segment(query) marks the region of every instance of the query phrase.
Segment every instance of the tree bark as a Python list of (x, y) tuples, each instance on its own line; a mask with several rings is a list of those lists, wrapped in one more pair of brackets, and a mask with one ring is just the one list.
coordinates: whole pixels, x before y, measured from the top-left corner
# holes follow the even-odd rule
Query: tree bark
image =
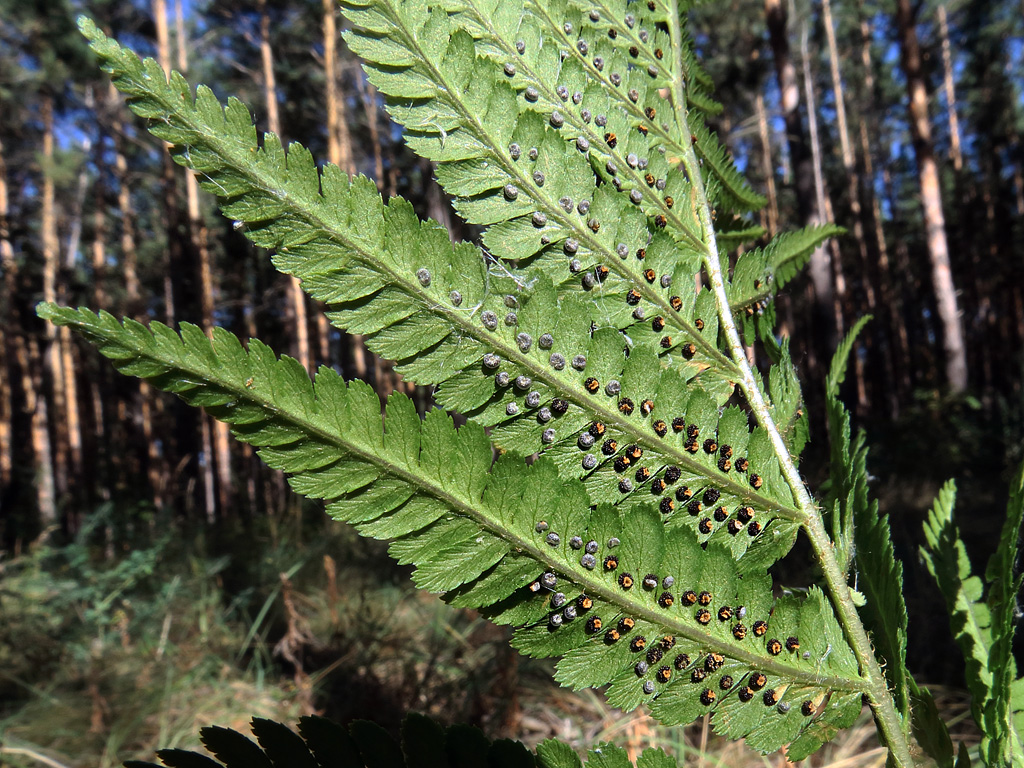
[[(822, 223), (832, 223), (831, 207), (824, 181), (823, 165), (818, 128), (813, 78), (811, 70), (808, 34), (808, 28), (806, 22), (802, 25), (801, 38), (801, 53), (804, 87), (808, 118), (808, 129), (811, 153), (816, 207)], [(832, 310), (836, 333), (841, 336), (844, 328), (843, 305), (845, 300), (846, 284), (841, 262), (837, 254), (833, 254), (831, 280)]]
[[(54, 146), (54, 100), (52, 94), (45, 93), (41, 95), (40, 108), (43, 126), (40, 231), (43, 262), (43, 301), (58, 302), (57, 286), (60, 267), (60, 247), (57, 229), (56, 194), (53, 178)], [(53, 444), (54, 480), (58, 501), (64, 500), (69, 489), (69, 435), (66, 422), (62, 417), (68, 410), (60, 335), (56, 326), (47, 322), (45, 326), (45, 346), (41, 352), (52, 395), (52, 415), (44, 397), (38, 398), (42, 411), (52, 418), (51, 428)]]
[(942, 332), (945, 361), (945, 378), (950, 391), (955, 394), (967, 390), (968, 372), (962, 326), (950, 263), (937, 164), (934, 155), (928, 111), (928, 99), (914, 17), (910, 0), (898, 0), (896, 18), (900, 38), (901, 62), (907, 84), (909, 120), (917, 164), (933, 287)]
[[(12, 426), (27, 421), (34, 477), (32, 482), (40, 527), (45, 528), (57, 522), (57, 508), (53, 460), (49, 429), (47, 403), (43, 395), (42, 360), (36, 339), (25, 332), (25, 327), (17, 307), (17, 298), (23, 287), (19, 285), (19, 266), (15, 258), (9, 227), (9, 196), (6, 179), (6, 167), (3, 146), (0, 142), (0, 265), (3, 275), (4, 302), (0, 302), (6, 313), (4, 318), (6, 375), (3, 387), (10, 395)], [(13, 390), (15, 382), (21, 385), (20, 402), (15, 398)], [(17, 447), (13, 442), (9, 444), (9, 455), (13, 463)]]
[(950, 156), (953, 161), (955, 171), (959, 173), (963, 165), (963, 159), (960, 141), (959, 123), (957, 113), (951, 49), (946, 8), (941, 2), (938, 6), (938, 14), (941, 42), (944, 78), (943, 83), (945, 94), (950, 136)]
[(3, 356), (0, 380), (0, 493), (5, 493), (12, 483), (15, 451), (12, 438), (15, 420), (13, 387), (12, 382), (15, 364), (12, 347), (13, 339), (7, 335), (14, 332), (13, 317), (14, 313), (13, 302), (16, 294), (13, 279), (17, 269), (9, 228), (9, 203), (4, 146), (0, 135), (0, 271), (3, 275), (2, 292), (0, 299), (0, 352)]
[[(202, 297), (196, 253), (190, 247), (190, 229), (186, 211), (182, 210), (177, 186), (178, 172), (169, 152), (163, 152), (163, 191), (169, 268), (165, 271), (165, 313), (168, 325), (175, 326), (179, 318), (194, 318), (202, 315)], [(202, 475), (199, 465), (200, 454), (203, 449), (204, 416), (176, 400), (171, 406), (174, 410), (175, 439), (169, 465), (184, 479)], [(152, 11), (157, 32), (158, 60), (165, 72), (170, 74), (172, 62), (166, 0), (152, 0)], [(183, 510), (187, 515), (193, 508), (194, 483), (178, 482), (171, 476), (168, 487), (175, 488)]]
[[(281, 128), (273, 62), (273, 54), (270, 38), (270, 15), (266, 0), (259, 0), (258, 7), (260, 18), (260, 47), (263, 82), (269, 130), (273, 133), (284, 143)], [(288, 276), (288, 291), (293, 329), (293, 354), (306, 370), (312, 372), (313, 366), (311, 353), (305, 295), (297, 278)]]
[[(229, 427), (225, 424), (203, 413), (202, 418), (202, 439), (204, 454), (211, 459), (202, 463), (205, 488), (204, 500), (206, 505), (207, 521), (212, 524), (219, 514), (223, 517), (233, 506), (231, 496), (232, 483)], [(211, 338), (214, 325), (214, 295), (215, 291), (208, 240), (208, 230), (200, 208), (200, 189), (194, 174), (186, 170), (185, 182), (190, 241), (197, 257), (199, 272), (201, 321), (204, 330)], [(181, 0), (175, 0), (175, 14), (178, 68), (184, 75), (188, 70), (188, 62), (185, 27)]]
[(775, 181), (775, 168), (772, 159), (772, 153), (769, 129), (763, 94), (759, 90), (756, 97), (756, 104), (757, 116), (762, 155), (762, 168), (766, 181), (766, 193), (768, 200), (768, 204), (766, 208), (766, 227), (769, 237), (774, 237), (778, 230), (778, 221), (779, 217), (777, 195)]
[(865, 109), (861, 111), (859, 122), (859, 135), (861, 147), (861, 170), (864, 181), (860, 188), (865, 200), (864, 211), (867, 229), (871, 230), (873, 237), (874, 258), (869, 260), (876, 265), (877, 297), (886, 310), (885, 318), (886, 328), (885, 339), (891, 360), (893, 391), (889, 395), (890, 411), (894, 419), (898, 413), (899, 403), (909, 399), (912, 386), (912, 359), (907, 328), (903, 318), (901, 292), (893, 287), (899, 284), (891, 270), (888, 246), (882, 222), (881, 204), (875, 189), (875, 173), (872, 160), (873, 147), (869, 131), (869, 118), (876, 138), (880, 133), (877, 121), (874, 67), (871, 52), (871, 25), (858, 2), (861, 58)]
[[(780, 94), (782, 116), (784, 120), (800, 220), (803, 226), (822, 224), (822, 212), (819, 208), (815, 191), (813, 158), (806, 137), (799, 110), (800, 92), (797, 70), (791, 58), (787, 27), (788, 13), (781, 0), (765, 0), (765, 13)], [(824, 331), (812, 340), (808, 347), (812, 377), (816, 374), (819, 362), (827, 358), (837, 343), (836, 330), (833, 314), (833, 296), (832, 271), (827, 250), (820, 246), (812, 254), (809, 267), (814, 297), (814, 325)]]

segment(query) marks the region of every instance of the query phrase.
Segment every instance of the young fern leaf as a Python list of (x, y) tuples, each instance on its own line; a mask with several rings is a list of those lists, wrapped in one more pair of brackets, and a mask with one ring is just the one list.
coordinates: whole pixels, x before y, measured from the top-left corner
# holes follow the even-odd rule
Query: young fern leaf
[[(722, 407), (732, 392), (728, 369), (695, 355), (665, 355), (640, 342), (649, 326), (634, 326), (624, 335), (613, 323), (593, 328), (602, 310), (581, 291), (561, 291), (546, 275), (488, 264), (475, 246), (451, 243), (439, 225), (419, 222), (408, 203), (398, 198), (384, 206), (373, 184), (362, 177), (350, 181), (330, 164), (319, 173), (310, 154), (295, 143), (285, 152), (275, 137), (266, 134), (261, 147), (245, 106), (232, 99), (224, 109), (207, 88), (199, 88), (193, 103), (188, 84), (176, 74), (168, 84), (155, 61), (141, 62), (85, 21), (82, 28), (134, 111), (152, 120), (152, 133), (171, 143), (175, 159), (196, 171), (204, 188), (221, 198), (224, 214), (244, 224), (246, 234), (258, 245), (271, 249), (276, 267), (301, 279), (305, 290), (328, 305), (333, 324), (366, 335), (370, 349), (397, 362), (397, 370), (410, 381), (437, 385), (436, 400), (492, 429), (491, 438), (504, 449), (523, 456), (544, 451), (566, 477), (582, 478), (592, 500), (630, 507), (656, 502), (669, 527), (688, 527), (702, 539), (723, 541), (737, 558), (753, 545), (766, 566), (789, 550), (796, 532), (794, 504), (764, 430), (750, 431), (744, 410)], [(681, 313), (701, 321), (703, 344), (717, 355), (717, 312), (710, 292), (682, 291)], [(799, 394), (789, 373), (771, 374), (781, 425), (798, 421)], [(676, 284), (690, 282), (697, 262), (675, 263)]]
[(864, 690), (856, 662), (822, 592), (812, 588), (805, 598), (772, 599), (771, 580), (763, 570), (745, 570), (728, 549), (714, 542), (703, 545), (688, 527), (665, 528), (654, 508), (592, 504), (580, 482), (563, 480), (544, 457), (530, 465), (508, 453), (491, 465), (491, 446), (481, 426), (471, 423), (457, 431), (444, 411), (434, 410), (421, 422), (409, 398), (393, 394), (381, 419), (379, 398), (366, 383), (345, 383), (332, 369), (320, 368), (313, 383), (295, 360), (275, 357), (265, 345), (251, 340), (248, 351), (228, 332), (215, 328), (211, 341), (196, 326), (182, 325), (181, 337), (157, 322), (148, 329), (129, 319), (122, 326), (110, 315), (40, 304), (40, 316), (83, 333), (125, 374), (140, 376), (229, 424), (236, 437), (255, 446), (269, 466), (287, 472), (294, 491), (324, 501), (331, 516), (349, 522), (362, 535), (391, 540), (390, 553), (398, 562), (415, 565), (414, 582), (459, 606), (477, 608), (497, 622), (515, 626), (514, 645), (529, 656), (559, 656), (556, 679), (574, 687), (607, 685), (610, 703), (628, 710), (645, 703), (665, 723), (686, 723), (705, 712), (716, 711), (715, 729), (766, 753), (792, 741), (797, 754), (809, 753), (858, 714)]
[(728, 287), (729, 303), (733, 314), (742, 320), (744, 337), (751, 341), (756, 337), (752, 330), (755, 318), (767, 313), (767, 321), (763, 327), (770, 333), (774, 327), (774, 309), (771, 300), (808, 262), (813, 251), (827, 240), (846, 232), (843, 228), (830, 224), (813, 226), (779, 234), (764, 247), (751, 250), (740, 255), (736, 261)]
[[(861, 318), (845, 336), (834, 354), (826, 382), (826, 406), (831, 447), (830, 488), (825, 500), (826, 518), (841, 567), (847, 575), (856, 556), (857, 587), (864, 596), (864, 603), (859, 610), (866, 626), (870, 628), (878, 655), (886, 660), (884, 670), (906, 733), (911, 729), (911, 698), (914, 693), (922, 705), (912, 713), (918, 730), (938, 733), (937, 743), (941, 743), (945, 727), (938, 717), (930, 717), (934, 705), (927, 691), (916, 687), (906, 665), (908, 615), (903, 595), (903, 564), (895, 557), (888, 518), (879, 514), (878, 503), (869, 498), (866, 438), (862, 432), (852, 439), (850, 415), (839, 398), (840, 388), (845, 379), (849, 357), (859, 333), (872, 318), (866, 316)], [(946, 732), (944, 743), (950, 743)]]
[(1024, 467), (1014, 476), (1006, 521), (999, 546), (986, 571), (987, 591), (980, 577), (974, 575), (966, 550), (953, 519), (956, 494), (955, 484), (951, 481), (944, 486), (930, 511), (924, 527), (926, 543), (920, 552), (945, 599), (950, 613), (954, 637), (966, 661), (966, 677), (972, 696), (972, 713), (982, 732), (981, 754), (986, 765), (1015, 765), (1024, 763), (1024, 679), (1018, 679), (1010, 648), (1017, 619), (1017, 601), (1023, 578), (1014, 571), (1024, 507)]

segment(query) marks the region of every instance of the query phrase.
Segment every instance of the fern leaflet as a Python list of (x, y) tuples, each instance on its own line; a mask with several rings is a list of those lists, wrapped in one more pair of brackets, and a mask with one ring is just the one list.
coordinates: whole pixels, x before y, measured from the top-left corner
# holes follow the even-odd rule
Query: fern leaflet
[(457, 431), (444, 411), (432, 411), (421, 423), (408, 397), (392, 395), (381, 420), (379, 400), (367, 384), (345, 382), (330, 369), (321, 368), (312, 384), (296, 360), (275, 358), (265, 345), (251, 340), (248, 353), (230, 333), (216, 328), (211, 341), (196, 326), (182, 325), (181, 336), (155, 322), (149, 330), (129, 319), (121, 326), (112, 316), (40, 304), (41, 316), (84, 333), (125, 374), (140, 376), (230, 424), (236, 437), (255, 446), (269, 466), (287, 472), (294, 491), (324, 501), (331, 516), (351, 523), (361, 535), (391, 540), (390, 554), (401, 563), (415, 564), (414, 582), (459, 606), (477, 608), (497, 622), (516, 626), (513, 644), (533, 656), (561, 656), (555, 678), (574, 687), (606, 685), (610, 703), (629, 710), (644, 703), (665, 724), (685, 723), (708, 711), (716, 711), (715, 729), (767, 753), (787, 743), (811, 751), (858, 714), (863, 690), (856, 663), (821, 591), (773, 600), (770, 579), (762, 570), (742, 570), (727, 549), (714, 542), (704, 546), (687, 527), (666, 530), (653, 508), (592, 504), (581, 484), (561, 479), (552, 463), (544, 458), (530, 465), (507, 453), (491, 466), (491, 446), (481, 427), (471, 423)]

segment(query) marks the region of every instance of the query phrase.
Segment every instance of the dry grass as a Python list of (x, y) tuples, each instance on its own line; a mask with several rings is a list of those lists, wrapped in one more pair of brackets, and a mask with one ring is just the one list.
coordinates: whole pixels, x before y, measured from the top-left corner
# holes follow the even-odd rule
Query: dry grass
[[(445, 722), (472, 722), (491, 737), (517, 738), (532, 747), (546, 738), (558, 738), (583, 751), (605, 741), (625, 747), (634, 759), (646, 747), (662, 747), (685, 767), (791, 766), (782, 753), (762, 757), (739, 743), (717, 737), (708, 718), (683, 728), (665, 728), (641, 711), (626, 714), (609, 707), (599, 692), (569, 692), (551, 683), (549, 663), (520, 659), (509, 649), (507, 633), (471, 612), (451, 609), (436, 598), (414, 590), (406, 579), (341, 551), (327, 557), (310, 558), (305, 569), (276, 574), (262, 610), (247, 625), (224, 607), (229, 602), (215, 577), (187, 580), (161, 616), (150, 616), (147, 624), (127, 610), (102, 636), (77, 640), (85, 655), (66, 652), (57, 674), (34, 685), (32, 698), (0, 719), (4, 749), (0, 765), (21, 768), (49, 764), (54, 768), (112, 768), (127, 759), (151, 759), (157, 747), (197, 748), (200, 727), (213, 723), (245, 731), (252, 715), (293, 723), (300, 715), (314, 710), (340, 720), (369, 716), (395, 731), (405, 710), (422, 711)], [(867, 709), (856, 723), (803, 764), (815, 768), (882, 768), (886, 760)], [(957, 742), (978, 743), (965, 693), (939, 688), (935, 699)]]

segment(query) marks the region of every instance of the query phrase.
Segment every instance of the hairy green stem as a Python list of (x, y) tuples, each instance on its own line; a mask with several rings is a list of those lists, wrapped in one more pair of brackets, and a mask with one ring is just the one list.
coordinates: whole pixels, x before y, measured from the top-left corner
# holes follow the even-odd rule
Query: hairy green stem
[[(739, 384), (758, 423), (768, 434), (785, 479), (803, 516), (800, 522), (807, 534), (823, 572), (825, 582), (840, 623), (855, 655), (866, 683), (866, 694), (895, 766), (911, 768), (914, 764), (902, 719), (889, 692), (885, 675), (872, 650), (871, 642), (854, 605), (850, 589), (815, 504), (772, 417), (760, 384), (749, 363), (730, 308), (710, 210), (697, 157), (692, 146), (684, 147), (682, 161), (692, 186), (696, 211), (703, 228), (707, 250), (704, 256), (705, 268), (719, 308), (720, 326), (727, 340), (730, 354), (740, 374)], [(669, 0), (669, 25), (676, 73), (682, 72), (682, 36), (679, 0)], [(678, 73), (671, 94), (679, 129), (683, 135), (689, 134), (685, 84)]]

